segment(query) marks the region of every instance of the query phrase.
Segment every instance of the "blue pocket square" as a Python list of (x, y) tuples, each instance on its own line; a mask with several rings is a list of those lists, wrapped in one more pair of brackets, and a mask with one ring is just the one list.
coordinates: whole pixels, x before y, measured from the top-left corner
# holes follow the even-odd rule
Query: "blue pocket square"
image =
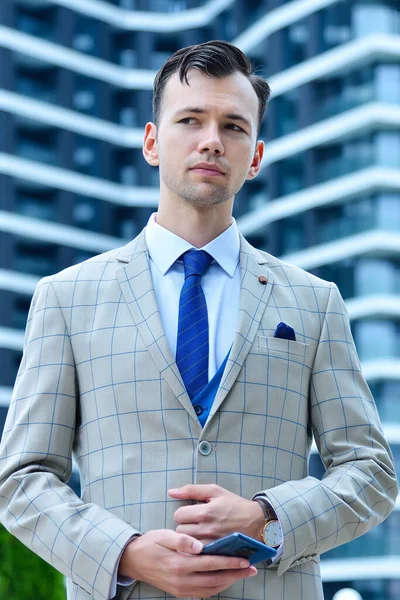
[(294, 329), (291, 327), (282, 322), (280, 322), (277, 327), (275, 331), (274, 336), (276, 338), (285, 339), (289, 340), (296, 341), (296, 337)]

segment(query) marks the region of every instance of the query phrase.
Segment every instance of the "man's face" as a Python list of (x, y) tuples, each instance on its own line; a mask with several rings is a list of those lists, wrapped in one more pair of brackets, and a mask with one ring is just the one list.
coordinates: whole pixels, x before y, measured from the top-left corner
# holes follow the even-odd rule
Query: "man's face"
[(197, 206), (217, 205), (232, 199), (242, 186), (245, 180), (253, 178), (258, 172), (263, 150), (263, 143), (259, 142), (256, 148), (256, 139), (258, 123), (258, 98), (249, 80), (242, 74), (238, 72), (221, 79), (207, 77), (197, 70), (192, 68), (188, 75), (189, 85), (180, 82), (178, 75), (174, 74), (167, 82), (163, 94), (160, 120), (156, 136), (155, 159), (151, 164), (160, 164), (161, 192), (180, 199)]

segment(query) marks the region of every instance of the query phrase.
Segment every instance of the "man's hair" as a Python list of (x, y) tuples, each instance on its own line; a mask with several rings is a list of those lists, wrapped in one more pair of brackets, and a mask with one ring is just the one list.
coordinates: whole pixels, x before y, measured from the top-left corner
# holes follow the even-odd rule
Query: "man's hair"
[(260, 132), (266, 105), (270, 95), (270, 87), (264, 78), (255, 74), (253, 66), (247, 56), (237, 47), (225, 41), (214, 40), (180, 49), (170, 56), (158, 72), (154, 80), (152, 109), (153, 109), (153, 122), (158, 125), (160, 119), (162, 98), (164, 89), (167, 82), (174, 73), (178, 73), (181, 84), (184, 80), (188, 85), (188, 70), (196, 69), (212, 78), (222, 78), (237, 72), (244, 74), (249, 80), (257, 95), (259, 103), (257, 136)]

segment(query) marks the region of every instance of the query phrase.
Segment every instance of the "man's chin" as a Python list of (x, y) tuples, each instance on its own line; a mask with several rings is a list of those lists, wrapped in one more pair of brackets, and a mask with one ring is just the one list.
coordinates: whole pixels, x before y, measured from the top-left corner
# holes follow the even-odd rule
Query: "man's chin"
[(232, 198), (233, 195), (225, 189), (221, 189), (221, 187), (212, 183), (214, 182), (203, 182), (196, 187), (185, 191), (183, 195), (187, 202), (198, 205), (216, 205), (221, 204)]
[(225, 203), (230, 199), (227, 195), (222, 197), (218, 195), (214, 194), (207, 195), (203, 194), (199, 194), (195, 196), (190, 195), (184, 198), (187, 203), (196, 206), (205, 206), (203, 207), (212, 206), (216, 206)]

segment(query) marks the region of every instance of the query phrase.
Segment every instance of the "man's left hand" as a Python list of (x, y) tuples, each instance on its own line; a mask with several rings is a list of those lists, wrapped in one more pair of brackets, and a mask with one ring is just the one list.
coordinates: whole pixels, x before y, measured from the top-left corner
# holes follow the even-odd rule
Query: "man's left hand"
[(264, 514), (260, 506), (257, 502), (243, 498), (215, 484), (196, 485), (189, 484), (180, 488), (168, 490), (169, 496), (177, 500), (193, 500), (199, 503), (188, 506), (180, 507), (174, 514), (175, 520), (178, 525), (176, 529), (177, 533), (184, 533), (193, 537), (205, 544), (237, 531), (259, 540), (261, 531), (265, 521)]

